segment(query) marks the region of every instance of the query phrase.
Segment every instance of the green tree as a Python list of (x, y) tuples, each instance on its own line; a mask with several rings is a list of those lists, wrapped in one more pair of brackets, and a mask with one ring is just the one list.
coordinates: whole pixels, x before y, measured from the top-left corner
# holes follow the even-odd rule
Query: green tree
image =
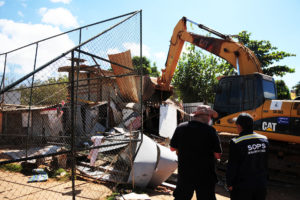
[(295, 89), (296, 96), (300, 96), (300, 81), (294, 86), (293, 87), (294, 91)]
[(288, 53), (283, 51), (279, 51), (278, 52), (277, 47), (272, 46), (270, 42), (266, 40), (252, 40), (250, 39), (251, 33), (247, 33), (247, 31), (243, 31), (238, 34), (239, 43), (240, 42), (253, 51), (261, 63), (263, 72), (265, 74), (272, 76), (274, 75), (282, 77), (283, 76), (287, 73), (294, 73), (295, 69), (291, 68), (286, 65), (282, 65), (276, 64), (274, 63), (280, 61), (283, 59), (287, 57), (295, 56), (295, 54)]
[(60, 103), (63, 100), (67, 100), (68, 92), (67, 84), (68, 80), (68, 76), (61, 76), (57, 78), (52, 77), (45, 81), (38, 80), (34, 82), (32, 91), (32, 95), (31, 94), (31, 88), (25, 85), (20, 86), (21, 92), (21, 104), (25, 105), (29, 105), (30, 101), (30, 95), (32, 99), (31, 101), (31, 105), (52, 105)]
[[(150, 60), (144, 56), (142, 58), (142, 62), (143, 74), (148, 75), (154, 77), (158, 77), (160, 74), (158, 70), (157, 71), (157, 67), (155, 61), (152, 67), (150, 61)], [(132, 62), (135, 69), (139, 71), (140, 69), (140, 58), (139, 56), (135, 56), (132, 58)]]
[(186, 103), (193, 102), (201, 101), (207, 103), (213, 103), (215, 95), (214, 89), (218, 82), (217, 77), (219, 76), (232, 74), (234, 72), (233, 68), (226, 62), (212, 55), (204, 54), (201, 50), (197, 50), (194, 45), (188, 45), (187, 48), (187, 53), (183, 52), (179, 60), (172, 82), (175, 88), (176, 93), (181, 100)]
[(290, 97), (290, 93), (289, 89), (283, 80), (276, 80), (275, 82), (277, 90), (277, 93), (278, 99), (291, 99)]

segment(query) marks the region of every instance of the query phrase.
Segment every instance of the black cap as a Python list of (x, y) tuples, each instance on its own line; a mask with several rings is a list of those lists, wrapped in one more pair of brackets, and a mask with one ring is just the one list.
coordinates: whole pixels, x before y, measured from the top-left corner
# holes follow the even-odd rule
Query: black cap
[(233, 119), (235, 122), (237, 124), (241, 126), (243, 130), (248, 131), (253, 131), (253, 118), (250, 114), (246, 113), (241, 113), (237, 118)]

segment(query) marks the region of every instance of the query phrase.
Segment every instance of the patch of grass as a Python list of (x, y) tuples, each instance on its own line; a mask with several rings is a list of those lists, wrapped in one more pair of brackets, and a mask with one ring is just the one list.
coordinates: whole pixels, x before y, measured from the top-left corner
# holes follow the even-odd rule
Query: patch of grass
[[(71, 178), (71, 174), (69, 172), (62, 168), (61, 168), (57, 169), (58, 170), (48, 172), (49, 177), (54, 178), (59, 181), (69, 181)], [(75, 178), (76, 180), (76, 175)]]
[(15, 172), (21, 172), (23, 168), (22, 167), (20, 164), (13, 163), (9, 163), (11, 164), (0, 165), (0, 170)]
[(53, 174), (53, 177), (55, 177), (59, 176), (63, 173), (67, 174), (67, 171), (65, 169), (61, 168), (60, 168), (56, 170), (55, 170)]
[(105, 200), (115, 200), (118, 195), (119, 197), (120, 193), (113, 193), (105, 198), (107, 199)]

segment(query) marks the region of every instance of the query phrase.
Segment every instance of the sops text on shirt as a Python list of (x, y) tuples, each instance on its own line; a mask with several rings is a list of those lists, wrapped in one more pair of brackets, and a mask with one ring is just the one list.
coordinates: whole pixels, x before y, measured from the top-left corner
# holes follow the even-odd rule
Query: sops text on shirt
[(252, 144), (247, 146), (248, 150), (248, 154), (263, 153), (267, 152), (266, 151), (266, 144), (264, 143), (259, 143), (255, 144)]
[[(259, 153), (265, 153), (266, 151), (266, 144), (262, 142), (255, 142), (257, 143), (247, 145), (248, 155)], [(242, 141), (253, 139), (267, 139), (267, 137), (259, 134), (253, 133), (254, 134), (250, 134), (239, 137), (232, 139), (232, 141), (236, 144)]]

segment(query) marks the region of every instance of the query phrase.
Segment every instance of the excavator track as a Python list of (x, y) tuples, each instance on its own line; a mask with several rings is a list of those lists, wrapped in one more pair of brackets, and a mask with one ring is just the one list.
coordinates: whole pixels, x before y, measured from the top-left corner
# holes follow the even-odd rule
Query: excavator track
[[(300, 185), (300, 144), (292, 143), (288, 143), (271, 140), (269, 140), (270, 145), (269, 148), (268, 162), (269, 172), (269, 180), (273, 182), (280, 182), (284, 184)], [(217, 163), (217, 171), (219, 176), (224, 177), (225, 175), (226, 168), (229, 152), (229, 145), (231, 138), (238, 136), (235, 134), (220, 132), (219, 135), (223, 150), (222, 159), (221, 157), (221, 162)]]

